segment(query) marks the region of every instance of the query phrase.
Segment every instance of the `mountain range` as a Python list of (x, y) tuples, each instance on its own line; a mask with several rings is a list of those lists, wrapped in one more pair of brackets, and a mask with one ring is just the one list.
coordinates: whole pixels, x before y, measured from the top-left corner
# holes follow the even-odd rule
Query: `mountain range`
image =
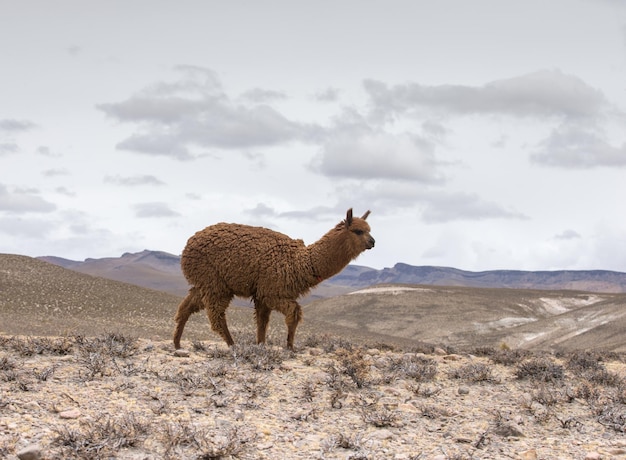
[[(390, 344), (412, 349), (426, 343), (467, 350), (479, 347), (504, 347), (543, 350), (600, 350), (626, 353), (626, 294), (590, 292), (571, 290), (525, 289), (396, 284), (376, 284), (363, 288), (345, 287), (356, 279), (371, 279), (384, 273), (387, 278), (392, 269), (378, 271), (353, 265), (337, 278), (342, 287), (352, 292), (311, 301), (303, 307), (304, 320), (298, 329), (298, 340), (306, 341), (307, 337), (331, 335), (366, 344)], [(82, 273), (29, 257), (0, 254), (0, 334), (39, 335), (95, 335), (110, 331), (129, 333), (140, 337), (166, 339), (172, 335), (173, 319), (180, 297), (165, 292)], [(146, 252), (142, 254), (126, 254), (121, 258), (130, 265), (140, 265), (142, 275), (166, 272), (161, 263), (172, 272), (177, 258), (161, 253)], [(245, 307), (235, 305), (228, 310), (229, 323), (234, 333), (254, 337), (254, 315), (248, 301)], [(187, 341), (215, 338), (203, 313), (190, 317), (183, 340)], [(284, 317), (275, 312), (271, 317), (270, 336), (273, 343), (285, 343)], [(100, 265), (100, 270), (132, 274), (131, 267), (120, 266), (120, 260), (85, 260), (87, 266)], [(400, 272), (414, 272), (409, 266), (400, 266)]]
[[(465, 287), (558, 290), (573, 290), (610, 293), (626, 293), (626, 273), (603, 270), (571, 270), (537, 271), (497, 270), (475, 272), (446, 267), (428, 266), (414, 266), (403, 263), (396, 263), (393, 267), (378, 269), (357, 265), (349, 265), (342, 272), (320, 284), (302, 302), (306, 303), (321, 298), (327, 298), (369, 286), (381, 284), (410, 284)], [(120, 257), (102, 258), (98, 259), (88, 258), (81, 262), (52, 256), (39, 257), (39, 259), (66, 268), (83, 273), (132, 284), (166, 292), (179, 296), (185, 296), (188, 286), (181, 272), (179, 256), (160, 251), (145, 250), (137, 253), (125, 253)]]

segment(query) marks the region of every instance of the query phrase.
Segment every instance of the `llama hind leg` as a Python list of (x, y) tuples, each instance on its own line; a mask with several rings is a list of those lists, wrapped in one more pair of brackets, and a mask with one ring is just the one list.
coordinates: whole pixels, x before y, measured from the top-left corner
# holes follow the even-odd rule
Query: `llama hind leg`
[(268, 307), (263, 302), (255, 301), (255, 314), (257, 325), (257, 344), (265, 343), (267, 329), (270, 316), (272, 310)]
[(226, 318), (225, 312), (230, 301), (228, 300), (225, 304), (211, 305), (207, 305), (206, 310), (212, 330), (218, 333), (229, 346), (233, 346), (234, 342), (228, 328)]
[(300, 305), (295, 301), (284, 301), (276, 305), (276, 309), (285, 315), (285, 322), (288, 330), (287, 341), (287, 349), (293, 350), (296, 329), (302, 318), (302, 310)]
[(174, 319), (176, 323), (176, 325), (173, 336), (173, 340), (175, 349), (180, 349), (180, 342), (184, 328), (190, 315), (201, 310), (204, 307), (199, 297), (195, 288), (191, 288), (188, 294), (179, 305)]

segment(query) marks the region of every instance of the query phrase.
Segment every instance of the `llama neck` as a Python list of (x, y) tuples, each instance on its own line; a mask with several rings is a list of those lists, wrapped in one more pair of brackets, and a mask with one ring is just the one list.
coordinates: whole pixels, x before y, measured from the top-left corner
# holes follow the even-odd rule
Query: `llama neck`
[(331, 230), (319, 240), (307, 247), (310, 257), (313, 273), (313, 275), (317, 278), (317, 282), (327, 279), (343, 270), (348, 263), (358, 255), (353, 253), (342, 236), (342, 232), (335, 230)]

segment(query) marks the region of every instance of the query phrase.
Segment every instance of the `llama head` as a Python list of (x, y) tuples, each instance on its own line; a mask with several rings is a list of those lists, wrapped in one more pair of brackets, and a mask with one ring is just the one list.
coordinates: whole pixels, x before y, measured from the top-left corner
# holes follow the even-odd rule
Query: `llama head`
[(347, 212), (345, 221), (343, 223), (344, 229), (349, 232), (349, 238), (352, 247), (359, 249), (358, 253), (373, 248), (375, 244), (375, 240), (370, 233), (371, 230), (369, 225), (366, 220), (370, 213), (369, 209), (361, 218), (353, 217), (353, 211), (351, 207)]

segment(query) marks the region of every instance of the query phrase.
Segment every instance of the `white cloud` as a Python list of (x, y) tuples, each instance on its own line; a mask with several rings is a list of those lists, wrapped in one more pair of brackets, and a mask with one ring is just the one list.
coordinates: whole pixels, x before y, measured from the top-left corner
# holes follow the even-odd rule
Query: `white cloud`
[(5, 211), (18, 214), (23, 213), (46, 213), (54, 211), (57, 208), (54, 204), (38, 196), (38, 192), (34, 190), (15, 189), (11, 192), (5, 185), (0, 184), (0, 211)]
[(52, 152), (52, 151), (49, 147), (45, 146), (40, 146), (36, 149), (36, 153), (44, 156), (51, 157), (61, 157), (61, 155), (57, 153)]
[(55, 192), (61, 195), (63, 195), (69, 197), (75, 197), (76, 195), (76, 193), (70, 190), (66, 187), (61, 186), (56, 188), (55, 187)]
[(275, 217), (277, 213), (276, 213), (275, 209), (269, 206), (264, 203), (259, 203), (253, 208), (245, 210), (246, 213), (257, 218)]
[[(47, 221), (37, 218), (29, 218), (14, 216), (10, 216), (6, 217), (0, 217), (0, 233), (7, 236), (17, 238), (21, 242), (24, 238), (39, 239), (47, 238), (50, 234), (52, 230), (52, 225)], [(1, 194), (0, 194), (0, 205), (2, 201)], [(12, 251), (17, 251), (20, 249), (16, 248)], [(6, 240), (2, 243), (5, 244)]]
[(42, 175), (46, 177), (51, 177), (66, 176), (70, 175), (70, 173), (67, 169), (63, 168), (59, 169), (49, 169), (42, 172)]
[(279, 91), (260, 89), (262, 88), (253, 88), (255, 89), (248, 90), (241, 95), (242, 99), (255, 103), (261, 104), (273, 102), (288, 99), (285, 93)]
[(601, 130), (595, 129), (591, 126), (585, 126), (578, 124), (568, 123), (555, 128), (547, 138), (541, 142), (531, 155), (531, 159), (535, 162), (549, 166), (569, 168), (589, 168), (602, 166), (615, 167), (626, 167), (626, 142), (619, 147), (614, 147), (607, 142)]
[(581, 235), (577, 232), (573, 230), (569, 229), (567, 229), (561, 233), (554, 236), (555, 239), (560, 240), (565, 240), (580, 239)]
[(425, 206), (422, 213), (423, 220), (428, 223), (441, 223), (462, 220), (509, 219), (527, 219), (527, 217), (520, 213), (506, 209), (497, 203), (481, 199), (477, 194), (459, 192), (457, 193), (436, 193), (429, 196), (425, 201)]
[(383, 179), (412, 180), (425, 183), (439, 183), (443, 181), (443, 175), (439, 169), (433, 150), (433, 144), (419, 137), (407, 133), (395, 135), (383, 132), (376, 132), (365, 130), (343, 131), (337, 129), (337, 133), (329, 138), (324, 145), (321, 152), (313, 159), (312, 168), (318, 172), (330, 177), (356, 178), (363, 179)]
[(237, 102), (223, 92), (215, 73), (207, 69), (186, 66), (177, 68), (182, 75), (181, 80), (173, 83), (161, 83), (151, 86), (126, 100), (118, 103), (101, 104), (96, 107), (117, 121), (139, 125), (137, 131), (117, 144), (116, 148), (154, 155), (163, 155), (181, 159), (192, 159), (198, 155), (193, 151), (216, 148), (225, 149), (236, 149), (277, 145), (294, 140), (309, 140), (318, 128), (292, 122), (270, 106), (259, 102), (283, 97), (282, 93), (258, 89), (252, 90), (244, 95), (249, 102)]
[(11, 133), (28, 131), (33, 129), (37, 127), (37, 125), (30, 121), (26, 120), (6, 119), (2, 119), (0, 122), (0, 131)]
[(109, 183), (117, 185), (128, 186), (137, 186), (146, 185), (161, 186), (166, 184), (164, 182), (152, 175), (142, 175), (124, 176), (116, 175), (114, 176), (105, 176), (104, 181), (105, 183)]
[(555, 116), (571, 118), (596, 117), (608, 104), (602, 92), (593, 88), (577, 77), (565, 74), (557, 70), (543, 70), (518, 77), (493, 81), (482, 86), (452, 85), (448, 84), (444, 85), (429, 86), (413, 83), (389, 86), (379, 81), (367, 80), (363, 84), (371, 99), (373, 114), (384, 118), (405, 113), (425, 113), (430, 110), (447, 115), (495, 114), (521, 117), (532, 116)]
[(334, 102), (338, 101), (341, 93), (340, 89), (329, 87), (322, 91), (318, 92), (314, 95), (314, 99), (321, 102)]
[(175, 217), (180, 215), (176, 211), (172, 210), (168, 204), (161, 202), (149, 202), (147, 203), (142, 203), (134, 205), (135, 213), (136, 217), (141, 218), (154, 218)]
[(6, 142), (8, 143), (0, 143), (0, 155), (6, 154), (17, 153), (19, 150), (18, 144), (10, 142)]
[(37, 127), (37, 125), (27, 120), (5, 119), (0, 119), (0, 134), (3, 138), (0, 138), (0, 156), (7, 154), (13, 154), (18, 153), (20, 149), (14, 138), (17, 135), (32, 130)]

